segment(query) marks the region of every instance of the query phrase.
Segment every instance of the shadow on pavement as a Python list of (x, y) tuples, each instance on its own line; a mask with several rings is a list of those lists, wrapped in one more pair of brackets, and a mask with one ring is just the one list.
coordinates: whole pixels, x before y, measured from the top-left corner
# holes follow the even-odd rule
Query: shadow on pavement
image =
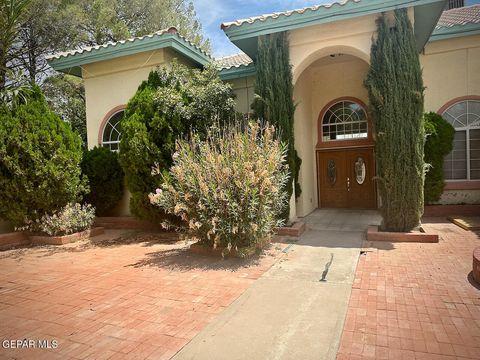
[(145, 258), (137, 262), (126, 266), (137, 268), (146, 267), (155, 267), (175, 271), (179, 271), (202, 270), (206, 271), (211, 270), (228, 270), (233, 272), (259, 265), (260, 261), (263, 257), (270, 256), (269, 252), (275, 245), (271, 245), (260, 254), (249, 258), (238, 258), (228, 257), (222, 258), (214, 255), (210, 256), (191, 253), (187, 247), (173, 249), (147, 253)]

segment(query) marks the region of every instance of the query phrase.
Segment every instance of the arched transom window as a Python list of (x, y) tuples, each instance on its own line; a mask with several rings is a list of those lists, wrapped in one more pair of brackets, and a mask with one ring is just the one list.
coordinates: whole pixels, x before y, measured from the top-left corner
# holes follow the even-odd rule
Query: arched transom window
[(121, 135), (121, 122), (124, 116), (124, 110), (120, 110), (112, 115), (107, 121), (103, 130), (102, 141), (102, 146), (108, 148), (113, 151), (119, 151), (119, 146)]
[(329, 141), (366, 138), (368, 137), (368, 125), (366, 112), (360, 104), (352, 101), (339, 101), (331, 106), (325, 113), (322, 120), (322, 141)]
[(476, 180), (480, 179), (480, 100), (465, 100), (452, 104), (441, 114), (456, 130), (454, 138), (453, 149), (451, 153), (445, 158), (444, 165), (444, 178), (448, 180)]

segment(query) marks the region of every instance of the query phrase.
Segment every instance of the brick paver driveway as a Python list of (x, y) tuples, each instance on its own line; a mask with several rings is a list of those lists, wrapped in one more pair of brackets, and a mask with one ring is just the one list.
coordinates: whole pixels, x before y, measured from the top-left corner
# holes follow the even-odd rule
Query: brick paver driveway
[(3, 347), (7, 346), (3, 340), (57, 340), (59, 346), (55, 349), (0, 349), (0, 358), (63, 359), (168, 359), (199, 332), (212, 318), (230, 304), (257, 278), (272, 265), (281, 252), (280, 245), (273, 245), (267, 253), (256, 260), (220, 259), (190, 254), (185, 248), (185, 242), (175, 241), (165, 243), (165, 234), (134, 234), (112, 229), (104, 235), (94, 238), (95, 245), (87, 241), (58, 247), (49, 246), (0, 252), (0, 337)]
[(337, 359), (437, 359), (441, 360), (454, 359), (480, 359), (480, 287), (473, 284), (470, 273), (472, 268), (472, 251), (480, 242), (478, 234), (466, 231), (444, 220), (429, 219), (425, 228), (438, 232), (441, 237), (439, 244), (389, 243), (366, 243), (367, 252), (361, 256), (357, 269), (348, 311)]

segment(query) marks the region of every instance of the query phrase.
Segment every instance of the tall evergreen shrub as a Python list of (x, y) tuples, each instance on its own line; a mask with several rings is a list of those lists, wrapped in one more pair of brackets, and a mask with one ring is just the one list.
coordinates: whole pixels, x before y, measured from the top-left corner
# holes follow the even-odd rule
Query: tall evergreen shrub
[(45, 214), (49, 214), (67, 205), (80, 200), (87, 187), (86, 181), (82, 178), (79, 164), (82, 157), (81, 138), (71, 130), (71, 126), (50, 110), (40, 89), (36, 86), (23, 95), (20, 102), (13, 104), (11, 108), (0, 105), (0, 218), (10, 221), (15, 226), (21, 226), (28, 222), (41, 218)]
[[(288, 36), (286, 32), (282, 32), (266, 35), (259, 40), (258, 51), (256, 66), (257, 72), (256, 77), (255, 88), (256, 98), (252, 106), (255, 116), (260, 119), (266, 121), (275, 126), (279, 133), (281, 140), (288, 145), (287, 160), (290, 174), (290, 178), (286, 186), (286, 190), (290, 199), (295, 185), (295, 194), (298, 198), (301, 192), (298, 178), (301, 161), (295, 149), (294, 134), (294, 118), (295, 106), (293, 100), (293, 77), (290, 63), (289, 46)], [(282, 217), (288, 221), (290, 209), (288, 205), (283, 212)]]
[(440, 200), (445, 185), (443, 171), (444, 158), (453, 150), (453, 142), (455, 131), (454, 127), (439, 115), (433, 112), (424, 114), (426, 138), (425, 145), (425, 161), (428, 165), (428, 170), (425, 177), (425, 181), (424, 190), (426, 203), (432, 203)]
[(382, 229), (390, 231), (409, 231), (419, 225), (423, 213), (424, 197), (423, 189), (424, 179), (424, 134), (423, 119), (424, 89), (422, 75), (413, 29), (405, 9), (395, 10), (393, 21), (384, 15), (377, 20), (377, 39), (372, 43), (370, 68), (365, 82), (369, 95), (370, 104), (376, 135), (377, 182), (382, 204), (380, 210), (383, 220)]
[(83, 198), (85, 202), (94, 206), (97, 215), (102, 216), (106, 216), (119, 202), (123, 194), (123, 184), (124, 176), (123, 171), (118, 161), (118, 154), (104, 147), (96, 147), (84, 152), (81, 164), (82, 173), (88, 178), (90, 188), (90, 192)]
[[(170, 69), (160, 68), (151, 72), (147, 80), (142, 83), (128, 104), (122, 124), (122, 137), (120, 145), (119, 160), (125, 174), (126, 185), (132, 195), (130, 202), (130, 209), (133, 214), (142, 219), (153, 222), (161, 222), (166, 214), (149, 202), (148, 195), (162, 184), (162, 172), (167, 177), (172, 160), (176, 140), (187, 135), (193, 130), (205, 135), (210, 125), (215, 122), (226, 121), (234, 116), (234, 96), (231, 86), (221, 81), (214, 66), (208, 66), (203, 70), (193, 70), (174, 62)], [(152, 173), (153, 167), (161, 169), (161, 173)]]

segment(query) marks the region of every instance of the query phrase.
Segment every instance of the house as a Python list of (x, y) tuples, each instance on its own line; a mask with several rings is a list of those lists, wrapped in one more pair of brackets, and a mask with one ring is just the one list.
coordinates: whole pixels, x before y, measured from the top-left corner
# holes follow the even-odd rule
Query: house
[[(302, 163), (300, 174), (302, 193), (296, 200), (291, 200), (291, 216), (304, 217), (318, 207), (341, 208), (377, 208), (379, 202), (373, 178), (375, 174), (375, 136), (367, 109), (368, 95), (363, 83), (369, 67), (370, 49), (376, 29), (376, 19), (383, 13), (389, 14), (399, 8), (406, 8), (413, 25), (422, 67), (425, 87), (425, 110), (441, 113), (456, 129), (454, 149), (446, 160), (444, 170), (447, 186), (440, 202), (444, 204), (480, 203), (480, 4), (446, 10), (446, 0), (344, 0), (342, 2), (253, 17), (222, 24), (222, 28), (231, 41), (244, 52), (219, 59), (214, 59), (179, 35), (174, 27), (147, 36), (56, 54), (48, 59), (50, 65), (56, 70), (82, 77), (85, 82), (88, 137), (88, 147), (102, 145), (116, 151), (121, 134), (121, 113), (141, 82), (155, 66), (168, 66), (173, 58), (192, 67), (199, 67), (216, 60), (221, 68), (222, 79), (231, 83), (237, 96), (237, 110), (248, 114), (254, 96), (255, 68), (258, 41), (263, 35), (283, 31), (288, 31), (294, 87), (294, 100), (297, 105), (295, 116), (295, 144)], [(128, 214), (128, 204), (126, 200), (118, 213)]]

